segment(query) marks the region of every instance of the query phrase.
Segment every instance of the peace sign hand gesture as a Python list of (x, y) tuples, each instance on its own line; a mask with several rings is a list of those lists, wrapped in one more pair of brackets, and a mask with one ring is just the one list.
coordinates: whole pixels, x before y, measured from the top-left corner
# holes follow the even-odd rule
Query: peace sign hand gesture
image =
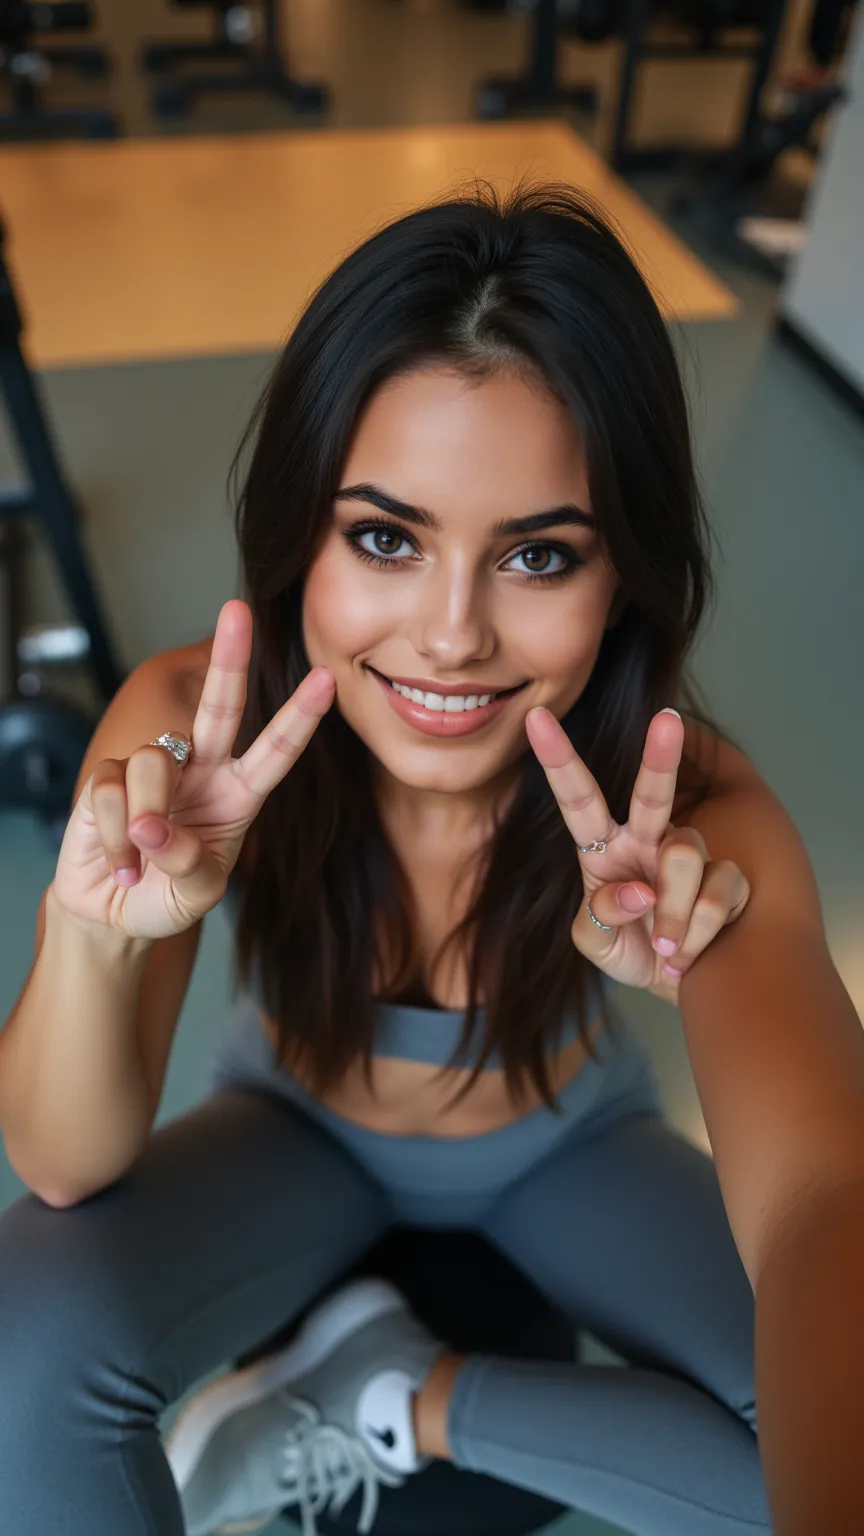
[[(679, 979), (724, 927), (741, 916), (750, 898), (750, 887), (739, 867), (729, 860), (711, 861), (702, 835), (693, 827), (673, 827), (671, 817), (685, 733), (683, 722), (675, 712), (664, 711), (653, 717), (631, 799), (628, 823), (621, 827), (612, 818), (600, 789), (554, 715), (541, 706), (526, 715), (526, 731), (575, 841), (584, 883), (584, 899), (570, 931), (575, 947), (602, 972), (625, 985), (646, 990), (665, 1001), (677, 1004)], [(675, 971), (669, 970), (667, 956), (674, 954)]]
[(335, 678), (327, 667), (312, 668), (241, 757), (232, 756), (245, 706), (253, 636), (252, 611), (242, 599), (232, 599), (222, 605), (191, 735), (192, 756), (182, 766), (164, 745), (143, 742), (127, 759), (102, 758), (83, 787), (66, 828), (52, 885), (54, 899), (71, 915), (98, 931), (114, 928), (129, 937), (152, 940), (173, 936), (194, 925), (221, 900), (251, 825), (268, 795), (280, 784), (304, 750), (335, 697)]

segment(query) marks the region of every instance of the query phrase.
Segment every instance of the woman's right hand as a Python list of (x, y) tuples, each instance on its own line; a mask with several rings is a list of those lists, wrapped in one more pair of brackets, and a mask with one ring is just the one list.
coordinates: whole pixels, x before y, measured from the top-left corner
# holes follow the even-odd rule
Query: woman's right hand
[[(335, 696), (334, 675), (324, 667), (314, 667), (241, 759), (231, 755), (245, 705), (252, 640), (252, 612), (244, 601), (234, 598), (222, 606), (214, 637), (209, 666), (192, 730), (192, 754), (182, 768), (164, 746), (142, 745), (126, 760), (101, 760), (84, 786), (66, 827), (53, 882), (54, 896), (69, 913), (92, 924), (124, 931), (130, 937), (153, 939), (168, 937), (193, 926), (222, 899), (248, 830), (270, 792), (280, 783), (303, 751)], [(120, 870), (131, 870), (136, 879), (129, 887), (117, 882)], [(167, 832), (167, 842), (159, 849), (158, 838)]]

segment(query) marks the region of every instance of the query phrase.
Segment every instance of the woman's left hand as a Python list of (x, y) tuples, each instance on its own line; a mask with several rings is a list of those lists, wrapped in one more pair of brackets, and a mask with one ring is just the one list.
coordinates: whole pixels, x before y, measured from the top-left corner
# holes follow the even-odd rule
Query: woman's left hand
[[(621, 827), (612, 818), (598, 785), (551, 712), (540, 706), (526, 716), (526, 731), (575, 841), (584, 882), (584, 898), (571, 930), (574, 946), (601, 971), (620, 982), (677, 1005), (680, 975), (669, 974), (668, 963), (684, 974), (722, 929), (742, 915), (750, 897), (750, 887), (739, 867), (729, 860), (711, 860), (703, 836), (693, 827), (673, 827), (671, 817), (685, 735), (683, 720), (667, 711), (653, 717), (631, 799), (628, 823)], [(623, 909), (618, 899), (622, 892), (642, 894), (634, 897), (635, 913)], [(671, 962), (659, 947), (664, 939), (676, 945)], [(582, 852), (592, 841), (607, 843), (605, 852)], [(608, 933), (595, 926), (587, 910), (588, 900), (598, 922), (612, 926)]]

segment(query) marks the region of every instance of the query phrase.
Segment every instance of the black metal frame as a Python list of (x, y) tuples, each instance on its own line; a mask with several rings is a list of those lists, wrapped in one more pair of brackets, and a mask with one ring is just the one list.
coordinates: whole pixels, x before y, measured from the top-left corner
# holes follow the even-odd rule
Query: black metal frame
[(697, 43), (651, 43), (644, 39), (654, 6), (653, 0), (628, 0), (626, 42), (610, 163), (619, 174), (636, 169), (665, 169), (677, 165), (684, 158), (695, 155), (694, 150), (682, 145), (668, 145), (639, 150), (628, 148), (627, 138), (633, 102), (637, 65), (648, 59), (685, 59), (695, 61), (737, 58), (751, 60), (755, 65), (740, 131), (732, 147), (695, 152), (701, 165), (722, 168), (724, 178), (734, 184), (744, 165), (759, 116), (761, 95), (772, 68), (787, 0), (771, 0), (756, 42), (749, 44), (718, 44), (716, 38), (717, 28), (705, 27)]
[(565, 87), (557, 83), (557, 46), (560, 27), (556, 0), (539, 0), (534, 10), (531, 31), (531, 56), (528, 70), (519, 77), (488, 79), (480, 88), (477, 102), (479, 115), (484, 118), (500, 118), (523, 111), (543, 113), (551, 109), (565, 107), (595, 114), (598, 104), (598, 91), (592, 83), (580, 83)]
[(18, 685), (17, 646), (23, 623), (20, 560), (23, 549), (21, 522), (26, 517), (36, 517), (44, 532), (77, 618), (89, 634), (90, 646), (87, 661), (107, 705), (122, 683), (125, 676), (108, 633), (79, 530), (82, 520), (81, 509), (64, 476), (35, 378), (28, 365), (20, 343), (23, 322), (3, 253), (4, 229), (0, 221), (0, 388), (30, 481), (29, 488), (0, 487), (0, 561), (5, 566), (8, 612), (5, 645), (10, 674), (12, 700), (25, 697)]
[[(231, 8), (230, 0), (173, 0), (178, 5), (208, 5), (214, 13), (215, 35), (211, 42), (149, 43), (142, 47), (140, 59), (142, 71), (162, 77), (170, 75), (170, 81), (154, 88), (152, 108), (160, 116), (184, 114), (194, 98), (207, 93), (260, 91), (284, 100), (296, 110), (315, 112), (325, 110), (328, 100), (326, 86), (298, 81), (286, 72), (277, 0), (261, 0), (264, 22), (264, 37), (260, 47), (232, 40), (225, 14)], [(188, 74), (174, 72), (184, 65), (214, 59), (236, 61), (239, 67), (233, 72)]]
[(5, 43), (0, 82), (12, 95), (13, 109), (0, 112), (0, 140), (14, 141), (63, 137), (70, 134), (102, 139), (118, 137), (120, 130), (118, 117), (106, 109), (86, 106), (78, 107), (48, 108), (42, 102), (42, 84), (31, 77), (13, 73), (14, 60), (25, 53), (38, 55), (53, 67), (74, 69), (79, 75), (90, 78), (107, 76), (110, 66), (110, 56), (104, 48), (85, 45), (42, 46), (40, 39), (52, 28), (34, 24), (28, 27), (22, 20), (19, 40)]
[[(696, 152), (700, 167), (719, 166), (732, 183), (741, 172), (758, 122), (761, 95), (771, 71), (787, 0), (770, 0), (764, 23), (759, 29), (756, 43), (717, 43), (717, 33), (727, 29), (706, 25), (696, 41), (656, 43), (645, 40), (648, 25), (656, 8), (655, 0), (628, 0), (624, 37), (625, 44), (610, 161), (619, 174), (636, 169), (666, 169), (695, 156), (687, 145), (667, 145), (637, 150), (627, 146), (638, 65), (648, 59), (712, 60), (740, 58), (752, 60), (755, 67), (740, 132), (732, 148)], [(545, 113), (565, 106), (595, 113), (597, 105), (597, 88), (587, 84), (564, 87), (557, 83), (557, 45), (564, 23), (558, 14), (557, 0), (538, 0), (532, 14), (530, 68), (521, 76), (511, 80), (494, 78), (483, 83), (478, 94), (478, 110), (480, 117), (501, 118), (525, 109)]]

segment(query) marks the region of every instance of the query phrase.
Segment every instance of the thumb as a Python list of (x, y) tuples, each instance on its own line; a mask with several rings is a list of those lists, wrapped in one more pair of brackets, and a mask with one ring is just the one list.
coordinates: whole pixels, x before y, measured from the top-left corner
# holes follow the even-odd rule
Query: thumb
[[(580, 917), (584, 922), (584, 930), (591, 929), (597, 933), (596, 925), (591, 922), (591, 914), (600, 923), (618, 929), (643, 916), (656, 905), (656, 895), (651, 887), (640, 881), (622, 882), (613, 882), (604, 886), (587, 896), (580, 910)], [(587, 909), (589, 900), (591, 909), (590, 915)]]
[(149, 815), (129, 827), (129, 836), (156, 868), (170, 878), (177, 893), (190, 907), (203, 915), (221, 900), (225, 885), (225, 871), (209, 846), (190, 828), (178, 822), (167, 821), (160, 816)]

